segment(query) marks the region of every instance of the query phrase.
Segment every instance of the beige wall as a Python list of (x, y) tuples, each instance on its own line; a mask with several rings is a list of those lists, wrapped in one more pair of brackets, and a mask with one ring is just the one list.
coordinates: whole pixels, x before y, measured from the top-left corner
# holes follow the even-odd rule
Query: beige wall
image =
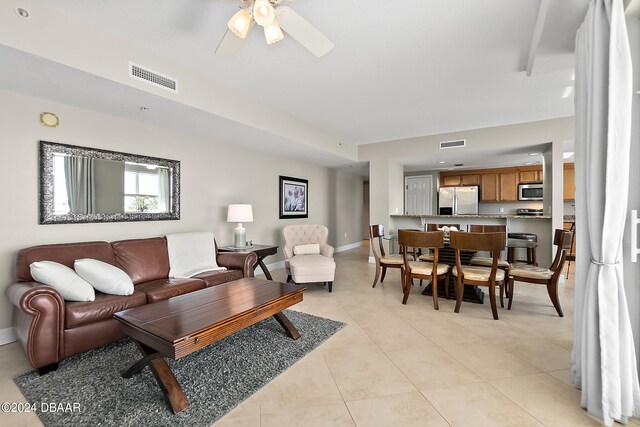
[[(321, 223), (331, 227), (330, 243), (340, 246), (361, 241), (361, 223), (362, 179), (357, 176), (306, 163), (273, 156), (218, 142), (215, 134), (207, 139), (146, 124), (6, 91), (0, 91), (0, 128), (2, 132), (1, 144), (6, 164), (0, 170), (0, 178), (5, 192), (1, 227), (3, 237), (0, 241), (0, 287), (3, 291), (14, 279), (14, 263), (17, 250), (31, 245), (92, 240), (112, 240), (163, 235), (172, 232), (200, 230), (212, 230), (220, 244), (231, 244), (234, 225), (226, 223), (226, 208), (229, 203), (244, 202), (253, 204), (255, 222), (245, 224), (248, 239), (261, 243), (281, 243), (280, 233), (283, 225), (297, 223)], [(89, 224), (38, 225), (38, 140), (57, 142), (173, 159), (181, 161), (181, 219), (177, 221)], [(278, 199), (279, 175), (306, 178), (309, 182), (309, 219), (278, 220)], [(60, 127), (52, 129), (40, 126), (38, 114), (43, 111), (52, 111), (60, 117)], [(10, 326), (12, 309), (4, 297), (0, 306), (0, 330)], [(281, 250), (278, 255), (267, 259), (268, 264), (282, 259)]]

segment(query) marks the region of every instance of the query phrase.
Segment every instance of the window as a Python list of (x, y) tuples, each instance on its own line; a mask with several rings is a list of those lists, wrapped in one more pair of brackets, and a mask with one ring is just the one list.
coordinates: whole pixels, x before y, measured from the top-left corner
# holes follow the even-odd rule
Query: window
[(158, 167), (154, 166), (129, 163), (125, 163), (125, 191), (124, 208), (125, 212), (157, 212), (159, 204), (159, 192), (160, 194), (159, 182)]

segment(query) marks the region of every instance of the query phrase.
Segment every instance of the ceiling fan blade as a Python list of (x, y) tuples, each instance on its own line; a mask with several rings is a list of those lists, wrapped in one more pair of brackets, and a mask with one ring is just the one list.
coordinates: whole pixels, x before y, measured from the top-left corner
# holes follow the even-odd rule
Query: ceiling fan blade
[(317, 29), (301, 16), (287, 6), (281, 6), (276, 9), (277, 21), (281, 28), (304, 47), (318, 57), (322, 56), (334, 48), (336, 46)]
[[(220, 56), (224, 56), (228, 57), (233, 56), (239, 51), (244, 41), (244, 40), (237, 36), (231, 31), (227, 28), (225, 34), (215, 50), (215, 54)], [(248, 32), (250, 32), (253, 26), (253, 22), (249, 28)]]

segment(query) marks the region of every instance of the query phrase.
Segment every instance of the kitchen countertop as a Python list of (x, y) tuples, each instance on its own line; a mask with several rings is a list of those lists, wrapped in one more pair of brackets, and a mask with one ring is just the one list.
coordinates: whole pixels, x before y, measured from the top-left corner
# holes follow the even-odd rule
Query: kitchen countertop
[(462, 219), (467, 218), (473, 219), (474, 218), (503, 219), (551, 219), (550, 215), (537, 216), (519, 215), (493, 214), (464, 215), (419, 215), (391, 214), (391, 217), (421, 218), (458, 218)]

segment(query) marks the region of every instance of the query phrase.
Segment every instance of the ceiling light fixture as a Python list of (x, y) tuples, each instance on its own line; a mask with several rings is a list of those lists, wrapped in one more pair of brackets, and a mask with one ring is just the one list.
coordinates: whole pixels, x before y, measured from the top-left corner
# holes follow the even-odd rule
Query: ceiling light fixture
[(443, 164), (447, 162), (443, 160), (444, 161), (438, 161), (438, 164)]
[(276, 20), (275, 19), (268, 25), (264, 26), (264, 31), (266, 42), (270, 45), (275, 43), (283, 39), (284, 37), (283, 33)]
[(274, 21), (275, 17), (275, 11), (269, 1), (270, 0), (255, 0), (253, 8), (253, 17), (256, 23), (264, 27), (268, 26)]
[(274, 44), (284, 38), (284, 32), (318, 57), (325, 55), (336, 46), (328, 39), (314, 26), (288, 6), (280, 6), (281, 0), (239, 0), (241, 4), (240, 10), (235, 13), (227, 23), (228, 29), (216, 49), (215, 54), (222, 56), (232, 56), (237, 53), (240, 47), (255, 23), (263, 27), (267, 44)]
[(533, 152), (528, 154), (531, 156), (536, 156), (542, 154), (538, 152)]
[(283, 32), (277, 22), (275, 11), (269, 0), (255, 0), (252, 10), (252, 14), (246, 9), (242, 8), (228, 21), (228, 29), (241, 39), (245, 39), (250, 29), (253, 20), (259, 25), (263, 27), (266, 41), (269, 45), (276, 43), (284, 38)]
[(239, 38), (244, 39), (246, 36), (251, 26), (251, 22), (252, 18), (250, 14), (244, 9), (240, 9), (228, 22), (228, 27), (231, 32)]

